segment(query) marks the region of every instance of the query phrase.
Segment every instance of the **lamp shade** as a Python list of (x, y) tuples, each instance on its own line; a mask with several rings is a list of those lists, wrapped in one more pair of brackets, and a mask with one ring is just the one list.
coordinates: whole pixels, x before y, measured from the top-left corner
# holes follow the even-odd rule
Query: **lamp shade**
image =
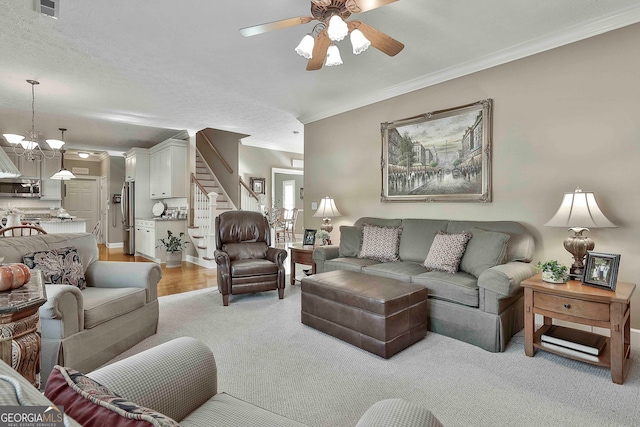
[(64, 141), (55, 139), (47, 139), (46, 141), (50, 148), (55, 150), (56, 149), (60, 149), (65, 143)]
[(56, 173), (50, 177), (50, 179), (57, 180), (67, 180), (76, 179), (75, 175), (71, 172), (66, 169), (63, 168)]
[(610, 221), (602, 212), (597, 203), (593, 192), (583, 192), (579, 187), (572, 193), (565, 193), (561, 204), (554, 216), (544, 225), (546, 226), (572, 228), (613, 228), (617, 226)]
[(371, 43), (364, 35), (359, 29), (356, 29), (351, 32), (350, 38), (353, 50), (353, 54), (358, 55), (366, 50), (370, 47)]
[(4, 138), (10, 143), (13, 144), (17, 144), (21, 142), (24, 138), (24, 136), (15, 134), (3, 134)]
[(5, 151), (0, 148), (0, 178), (10, 178), (17, 177), (21, 176), (21, 173), (9, 158)]
[(344, 21), (339, 15), (334, 15), (330, 18), (328, 27), (327, 32), (328, 37), (333, 41), (341, 41), (346, 37), (349, 32), (348, 29), (348, 25)]
[(338, 210), (333, 199), (329, 197), (324, 197), (320, 202), (319, 207), (312, 217), (330, 218), (331, 217), (343, 216)]
[(296, 47), (295, 52), (306, 59), (311, 59), (314, 46), (315, 42), (314, 38), (308, 34), (303, 37), (303, 38), (298, 46)]
[(333, 66), (342, 65), (343, 63), (338, 47), (334, 45), (332, 45), (328, 47), (327, 56), (325, 65), (331, 67), (329, 66)]

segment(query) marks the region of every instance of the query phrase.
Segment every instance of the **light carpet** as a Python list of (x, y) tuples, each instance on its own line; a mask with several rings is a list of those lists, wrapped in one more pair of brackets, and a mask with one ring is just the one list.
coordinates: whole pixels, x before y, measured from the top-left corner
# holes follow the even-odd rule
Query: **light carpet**
[(541, 351), (534, 358), (525, 357), (521, 333), (514, 338), (504, 353), (491, 353), (451, 338), (429, 332), (425, 338), (387, 361), (300, 323), (300, 288), (287, 286), (284, 300), (278, 300), (276, 291), (232, 297), (230, 305), (223, 308), (221, 294), (214, 288), (159, 298), (160, 316), (158, 333), (113, 360), (118, 360), (177, 337), (190, 336), (201, 340), (213, 350), (218, 366), (219, 390), (311, 426), (354, 426), (369, 406), (381, 399), (399, 397), (426, 406), (447, 426), (640, 426), (640, 358), (632, 353), (630, 371), (623, 385), (612, 384), (609, 370), (574, 361)]

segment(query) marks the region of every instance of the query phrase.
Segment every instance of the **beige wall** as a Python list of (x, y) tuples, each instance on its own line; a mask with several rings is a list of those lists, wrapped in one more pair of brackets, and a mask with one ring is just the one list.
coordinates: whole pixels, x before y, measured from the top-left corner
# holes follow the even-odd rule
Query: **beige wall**
[[(239, 186), (238, 182), (239, 172), (238, 168), (239, 162), (239, 153), (240, 139), (248, 135), (207, 128), (198, 133), (196, 137), (196, 145), (202, 156), (218, 179), (220, 184), (225, 190), (231, 201), (237, 206), (239, 205)], [(220, 159), (202, 136), (203, 132), (232, 170), (228, 171)]]
[[(568, 233), (565, 229), (543, 227), (559, 206), (563, 193), (572, 191), (577, 187), (594, 192), (603, 211), (619, 227), (614, 229), (594, 229), (590, 234), (596, 243), (596, 251), (622, 254), (618, 280), (636, 283), (640, 281), (640, 191), (638, 185), (640, 157), (640, 55), (636, 54), (640, 41), (640, 23), (632, 26), (391, 99), (306, 125), (305, 132), (305, 223), (309, 227), (318, 226), (322, 220), (311, 217), (310, 203), (326, 195), (334, 197), (343, 217), (334, 219), (334, 224), (350, 224), (361, 216), (440, 218), (445, 219), (512, 220), (523, 222), (536, 238), (536, 252), (534, 261), (556, 259), (567, 265), (572, 262), (562, 243)], [(380, 203), (381, 182), (380, 159), (381, 146), (380, 123), (409, 117), (428, 112), (462, 105), (487, 98), (494, 99), (493, 132), (493, 202), (488, 204)], [(632, 327), (640, 329), (640, 291), (636, 291), (632, 301)]]
[(271, 202), (272, 186), (271, 177), (272, 168), (293, 169), (292, 164), (292, 159), (298, 159), (302, 160), (305, 157), (301, 154), (281, 151), (271, 150), (255, 147), (240, 145), (240, 165), (239, 167), (240, 175), (248, 185), (250, 182), (250, 177), (266, 178), (266, 205), (270, 206)]
[(84, 160), (66, 159), (65, 157), (64, 165), (67, 170), (72, 171), (73, 167), (80, 168), (84, 168), (88, 169), (88, 173), (84, 174), (85, 175), (96, 176), (100, 176), (102, 168), (101, 166), (101, 162)]

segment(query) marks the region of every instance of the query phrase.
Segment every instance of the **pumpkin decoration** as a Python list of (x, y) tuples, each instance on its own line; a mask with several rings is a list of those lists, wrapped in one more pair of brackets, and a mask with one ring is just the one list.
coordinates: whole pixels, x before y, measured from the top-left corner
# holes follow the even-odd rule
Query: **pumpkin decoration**
[(13, 263), (0, 266), (0, 291), (5, 291), (18, 288), (29, 282), (31, 275), (29, 268), (25, 265), (20, 263)]

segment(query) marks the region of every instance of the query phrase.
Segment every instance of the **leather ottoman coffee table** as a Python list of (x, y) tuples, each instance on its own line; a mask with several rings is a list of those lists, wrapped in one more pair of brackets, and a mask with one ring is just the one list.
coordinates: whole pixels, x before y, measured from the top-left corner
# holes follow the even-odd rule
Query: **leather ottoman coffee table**
[(302, 323), (384, 358), (388, 358), (413, 344), (426, 336), (428, 313), (427, 302), (428, 290), (423, 286), (386, 278), (348, 271), (332, 271), (304, 277), (301, 282), (301, 313)]

